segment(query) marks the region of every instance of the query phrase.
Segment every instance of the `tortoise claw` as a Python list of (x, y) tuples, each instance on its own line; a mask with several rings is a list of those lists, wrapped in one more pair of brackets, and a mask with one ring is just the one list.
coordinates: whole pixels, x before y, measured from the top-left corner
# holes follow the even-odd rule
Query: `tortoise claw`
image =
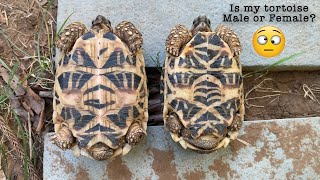
[(168, 47), (167, 46), (166, 50), (168, 53), (176, 57), (179, 56), (179, 48), (171, 47), (170, 48)]

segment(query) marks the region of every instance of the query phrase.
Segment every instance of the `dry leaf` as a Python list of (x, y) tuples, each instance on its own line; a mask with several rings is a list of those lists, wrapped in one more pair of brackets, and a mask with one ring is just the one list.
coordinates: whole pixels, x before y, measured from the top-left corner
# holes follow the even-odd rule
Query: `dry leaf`
[[(11, 105), (16, 114), (21, 117), (24, 121), (27, 121), (30, 114), (31, 117), (32, 123), (37, 124), (36, 132), (40, 132), (44, 124), (43, 116), (45, 107), (45, 101), (28, 86), (28, 84), (27, 80), (25, 80), (27, 77), (23, 72), (22, 74), (22, 78), (17, 75), (10, 76), (8, 70), (1, 65), (0, 66), (0, 75), (4, 80), (12, 89), (15, 93), (15, 95), (10, 95), (10, 97)], [(23, 84), (21, 85), (17, 82), (21, 81), (22, 79)]]
[(17, 96), (21, 96), (25, 94), (25, 91), (22, 86), (18, 84), (18, 79), (14, 74), (13, 78), (12, 75), (11, 77), (7, 69), (0, 64), (0, 76), (2, 76), (2, 77), (6, 83), (10, 85), (10, 86)]
[(40, 6), (41, 5), (42, 6), (46, 4), (47, 2), (48, 4), (48, 0), (38, 0)]
[(5, 174), (1, 167), (0, 168), (0, 180), (6, 180)]
[(10, 102), (11, 106), (15, 113), (19, 116), (24, 120), (27, 120), (28, 116), (28, 112), (23, 108), (21, 104), (20, 99), (12, 95), (11, 97), (10, 95)]
[[(43, 114), (44, 114), (45, 107), (45, 103), (44, 99), (43, 99), (37, 94), (27, 85), (27, 81), (26, 81), (22, 84), (26, 91), (26, 96), (24, 96), (24, 101), (28, 107), (34, 111), (38, 116), (39, 118), (39, 122), (33, 122), (38, 124), (37, 128), (36, 129), (37, 132), (41, 132), (41, 130), (44, 124)], [(25, 76), (24, 74), (23, 76)]]

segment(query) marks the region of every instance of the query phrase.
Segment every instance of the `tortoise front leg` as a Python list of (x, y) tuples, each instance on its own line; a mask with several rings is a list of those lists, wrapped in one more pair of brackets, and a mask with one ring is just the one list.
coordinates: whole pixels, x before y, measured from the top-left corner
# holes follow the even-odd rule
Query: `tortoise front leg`
[(59, 147), (64, 150), (69, 149), (71, 149), (75, 144), (75, 138), (72, 134), (71, 130), (66, 126), (63, 126), (58, 132), (51, 136), (51, 140)]
[(171, 31), (169, 35), (166, 40), (166, 51), (170, 54), (174, 56), (179, 56), (180, 52), (180, 50), (183, 46), (189, 42), (192, 37), (191, 33), (185, 26), (181, 25), (176, 25)]
[(115, 30), (115, 34), (124, 42), (126, 43), (132, 53), (134, 54), (142, 47), (143, 43), (143, 39), (142, 35), (138, 29), (130, 22), (126, 21), (124, 21), (122, 22), (116, 26)]
[(236, 34), (231, 28), (224, 25), (219, 25), (216, 29), (215, 31), (220, 38), (225, 42), (227, 43), (231, 50), (234, 55), (237, 56), (242, 52), (242, 49), (240, 41)]
[(66, 53), (71, 51), (73, 46), (77, 39), (87, 32), (85, 25), (79, 22), (74, 22), (66, 27), (59, 35), (55, 42), (56, 46), (62, 53), (66, 54)]

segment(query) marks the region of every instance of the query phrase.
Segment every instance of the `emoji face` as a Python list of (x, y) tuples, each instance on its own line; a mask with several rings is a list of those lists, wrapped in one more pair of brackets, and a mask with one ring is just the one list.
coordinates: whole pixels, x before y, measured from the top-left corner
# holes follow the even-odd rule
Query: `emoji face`
[(268, 58), (276, 56), (281, 53), (284, 48), (285, 44), (285, 37), (281, 30), (275, 27), (271, 26), (264, 26), (256, 31), (253, 36), (252, 42), (255, 50), (258, 54), (264, 57), (268, 57)]

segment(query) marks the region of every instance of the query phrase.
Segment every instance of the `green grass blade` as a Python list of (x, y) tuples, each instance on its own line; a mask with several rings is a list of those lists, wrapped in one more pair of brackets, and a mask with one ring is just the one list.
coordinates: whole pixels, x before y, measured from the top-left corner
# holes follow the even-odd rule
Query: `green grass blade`
[[(63, 29), (65, 25), (70, 18), (74, 13), (73, 11), (64, 21), (63, 23), (57, 32), (55, 36), (54, 41), (56, 40)], [(54, 43), (53, 41), (52, 43)]]
[(158, 52), (155, 59), (154, 57), (153, 57), (149, 55), (150, 58), (156, 66), (157, 70), (162, 74), (162, 69), (160, 61), (160, 52)]
[(28, 172), (29, 167), (27, 166), (29, 166), (28, 155), (27, 157), (28, 139), (27, 134), (24, 127), (23, 126), (20, 119), (18, 115), (13, 111), (14, 118), (16, 123), (20, 130), (16, 133), (20, 136), (17, 138), (21, 138), (22, 139), (24, 155), (23, 163), (24, 179), (28, 180), (27, 179), (29, 178), (29, 170)]
[(302, 52), (296, 53), (292, 55), (285, 57), (279, 60), (267, 67), (265, 67), (256, 71), (245, 74), (243, 77), (247, 77), (254, 74), (268, 70), (273, 68), (285, 62), (289, 61), (302, 54), (305, 53), (304, 51)]

